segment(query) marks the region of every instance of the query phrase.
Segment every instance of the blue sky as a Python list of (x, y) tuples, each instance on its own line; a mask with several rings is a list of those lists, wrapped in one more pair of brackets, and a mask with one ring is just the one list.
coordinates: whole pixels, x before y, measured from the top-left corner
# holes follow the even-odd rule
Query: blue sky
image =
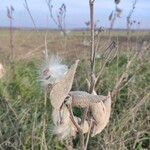
[[(80, 28), (85, 27), (85, 26), (84, 22), (89, 20), (89, 10), (88, 1), (90, 0), (53, 0), (54, 8), (55, 6), (54, 12), (56, 12), (58, 7), (63, 3), (65, 3), (67, 8), (66, 25), (69, 28)], [(24, 0), (0, 0), (0, 26), (9, 26), (9, 21), (7, 17), (7, 11), (6, 7), (11, 5), (15, 8), (13, 26), (18, 27), (33, 27), (33, 25), (28, 14), (23, 5), (24, 4)], [(49, 12), (45, 0), (27, 0), (34, 19), (37, 27), (43, 27), (56, 28), (55, 24), (52, 21), (49, 17)], [(115, 6), (114, 4), (114, 0), (94, 0), (96, 1), (95, 6), (95, 20), (100, 20), (99, 25), (102, 26), (109, 27), (110, 23), (108, 19), (109, 14), (113, 11)], [(145, 28), (150, 29), (150, 0), (138, 0), (135, 11), (133, 15), (134, 19), (141, 22), (141, 28)], [(123, 11), (122, 17), (116, 22), (114, 27), (119, 28), (125, 28), (126, 26), (126, 17), (130, 10), (131, 9), (133, 0), (121, 0), (121, 2), (119, 6)]]

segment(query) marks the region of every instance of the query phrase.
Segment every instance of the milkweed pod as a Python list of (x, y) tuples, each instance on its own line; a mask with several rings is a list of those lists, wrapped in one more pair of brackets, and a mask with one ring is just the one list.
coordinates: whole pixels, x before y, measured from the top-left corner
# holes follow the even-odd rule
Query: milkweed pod
[(52, 105), (54, 109), (59, 109), (62, 105), (62, 104), (67, 96), (71, 89), (74, 77), (76, 70), (79, 60), (77, 60), (71, 67), (68, 71), (67, 73), (62, 80), (54, 85), (50, 93), (51, 105)]
[(75, 107), (81, 107), (83, 108), (88, 107), (92, 105), (92, 103), (99, 103), (100, 101), (104, 101), (106, 98), (106, 96), (91, 94), (88, 93), (84, 91), (72, 91), (68, 94), (72, 97), (72, 106)]
[(93, 117), (95, 121), (95, 123), (93, 127), (91, 136), (93, 137), (94, 136), (98, 134), (105, 128), (109, 121), (111, 110), (111, 96), (110, 92), (109, 92), (107, 97), (105, 101), (103, 102), (98, 103), (97, 105), (93, 104), (93, 107), (92, 105), (91, 110)]
[[(52, 133), (58, 137), (60, 139), (66, 139), (68, 137), (74, 137), (76, 135), (77, 131), (76, 127), (75, 126), (72, 122), (71, 120), (69, 111), (67, 107), (65, 106), (67, 105), (64, 105), (62, 106), (60, 111), (55, 109), (53, 109), (52, 116), (54, 125)], [(78, 118), (74, 116), (74, 119), (77, 124), (79, 119), (80, 118)], [(84, 130), (87, 130), (87, 124), (84, 125)]]

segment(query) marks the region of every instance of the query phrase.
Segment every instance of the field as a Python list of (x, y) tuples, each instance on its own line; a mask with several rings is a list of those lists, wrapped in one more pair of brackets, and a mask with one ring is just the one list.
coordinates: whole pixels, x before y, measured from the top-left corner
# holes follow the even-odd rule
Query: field
[[(90, 35), (89, 31), (68, 31), (67, 37), (64, 38), (60, 31), (41, 30), (37, 32), (33, 30), (13, 29), (12, 39), (13, 47), (10, 46), (10, 38), (9, 29), (0, 29), (0, 63), (4, 64), (5, 72), (4, 77), (0, 81), (0, 149), (5, 150), (17, 150), (21, 149), (28, 150), (33, 149), (31, 150), (46, 149), (42, 146), (46, 145), (47, 149), (52, 150), (61, 150), (66, 149), (65, 141), (59, 141), (52, 133), (51, 106), (49, 96), (47, 94), (47, 104), (45, 108), (44, 103), (44, 93), (40, 86), (39, 81), (40, 70), (44, 61), (45, 39), (45, 34), (47, 38), (46, 38), (49, 55), (59, 55), (63, 62), (69, 66), (75, 62), (76, 58), (80, 60), (75, 77), (72, 90), (81, 90), (88, 91), (87, 87), (86, 78), (89, 77), (90, 64), (89, 60), (90, 56), (90, 48), (89, 43)], [(111, 31), (111, 41), (115, 41), (116, 45), (114, 55), (107, 63), (100, 79), (97, 89), (98, 94), (106, 95), (108, 91), (112, 91), (116, 82), (124, 71), (128, 61), (136, 51), (140, 52), (136, 59), (133, 60), (131, 68), (128, 71), (127, 82), (125, 81), (120, 90), (118, 95), (113, 100), (111, 118), (109, 123), (103, 132), (93, 138), (90, 138), (88, 149), (101, 150), (146, 150), (150, 149), (150, 65), (150, 44), (150, 32), (141, 30), (139, 31), (132, 31), (129, 43), (127, 43), (127, 38), (126, 31), (119, 30)], [(106, 30), (100, 34), (100, 42), (96, 54), (96, 73), (99, 69), (99, 63), (102, 67), (104, 53), (110, 43), (109, 31)], [(45, 143), (43, 144), (43, 114), (46, 115)], [(10, 59), (11, 48), (13, 48), (14, 54), (14, 61)], [(78, 142), (74, 140), (75, 146)], [(127, 48), (127, 44), (131, 48)]]
[[(88, 41), (90, 37), (90, 32), (80, 31), (74, 31), (70, 32), (66, 42), (63, 40), (63, 36), (61, 32), (57, 31), (42, 31), (37, 32), (33, 30), (19, 30), (15, 29), (14, 31), (13, 29), (13, 45), (16, 57), (16, 59), (20, 59), (41, 58), (42, 54), (45, 48), (45, 33), (47, 32), (47, 40), (48, 48), (50, 52), (54, 53), (58, 52), (61, 56), (69, 58), (70, 57), (80, 58), (79, 57), (78, 52), (80, 52), (81, 59), (82, 57), (86, 58), (90, 50), (89, 49), (89, 45)], [(9, 30), (7, 29), (0, 29), (0, 50), (1, 54), (8, 55), (10, 52), (10, 45), (9, 41), (10, 39)], [(131, 42), (133, 47), (135, 47), (137, 43), (140, 47), (144, 41), (148, 43), (150, 36), (149, 30), (144, 31), (140, 30), (142, 31), (133, 31), (132, 34)], [(119, 48), (122, 49), (122, 50), (126, 48), (126, 42), (127, 38), (126, 35), (126, 31), (114, 31), (110, 34), (112, 34), (112, 39), (116, 41), (118, 36), (119, 44)], [(102, 32), (100, 45), (99, 50), (99, 51), (104, 49), (107, 47), (108, 43), (108, 32), (107, 30), (104, 32)]]

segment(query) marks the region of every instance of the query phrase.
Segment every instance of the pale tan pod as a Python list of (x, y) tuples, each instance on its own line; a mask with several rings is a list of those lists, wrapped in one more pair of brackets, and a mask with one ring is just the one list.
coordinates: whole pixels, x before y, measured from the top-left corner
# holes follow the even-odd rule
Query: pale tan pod
[(88, 101), (88, 96), (89, 96), (87, 92), (79, 91), (73, 91), (68, 94), (71, 96), (72, 100), (72, 106), (75, 107), (83, 107), (81, 108), (89, 107), (90, 103), (89, 99)]
[(102, 103), (104, 102), (100, 102), (96, 104), (93, 103), (90, 108), (91, 110), (91, 112), (95, 122), (94, 125), (93, 130), (92, 128), (92, 133), (91, 135), (92, 137), (101, 132), (104, 125), (106, 121), (106, 108), (104, 104)]
[[(60, 139), (64, 139), (68, 137), (75, 137), (78, 130), (77, 129), (71, 120), (69, 111), (67, 107), (65, 106), (67, 105), (63, 105), (61, 108), (60, 113), (60, 121), (61, 119), (60, 123), (56, 122), (57, 121), (59, 120), (54, 118), (53, 118), (54, 120), (53, 121), (55, 125), (53, 131), (53, 133), (59, 137)], [(74, 117), (75, 122), (78, 123), (80, 123), (78, 122), (82, 120), (81, 119), (77, 117)], [(84, 124), (83, 129), (85, 132), (87, 129), (87, 124)], [(54, 114), (58, 114), (58, 113), (58, 112), (54, 110), (56, 109), (53, 110)], [(57, 119), (57, 116), (53, 116), (56, 117)]]
[(59, 109), (62, 105), (62, 104), (67, 96), (69, 92), (71, 89), (74, 77), (76, 70), (79, 60), (77, 60), (71, 67), (68, 71), (64, 78), (59, 82), (54, 85), (52, 89), (50, 94), (51, 104), (53, 107), (54, 108), (59, 110)]
[(90, 107), (92, 103), (100, 103), (98, 102), (106, 100), (106, 96), (98, 95), (90, 94), (86, 92), (82, 91), (72, 91), (68, 94), (72, 97), (72, 106), (75, 107), (80, 107), (84, 108), (86, 107)]
[(108, 96), (98, 95), (90, 94), (86, 92), (80, 91), (72, 91), (68, 94), (71, 96), (72, 103), (71, 101), (72, 107), (83, 107), (81, 108), (89, 107), (91, 111), (94, 121), (93, 127), (92, 129), (92, 133), (91, 135), (92, 137), (101, 132), (106, 126), (109, 121), (111, 108), (111, 97), (109, 92)]
[(58, 109), (53, 109), (52, 112), (52, 118), (54, 125), (59, 125), (61, 121), (61, 111)]
[(111, 98), (110, 93), (109, 93), (106, 100), (105, 101), (98, 104), (97, 105), (95, 104), (92, 105), (91, 110), (93, 116), (96, 122), (97, 123), (93, 125), (95, 126), (93, 127), (91, 136), (93, 137), (94, 136), (97, 134), (98, 134), (105, 128), (109, 121), (111, 110)]
[[(74, 115), (74, 119), (75, 121), (82, 130), (84, 134), (88, 132), (89, 132), (89, 127), (90, 129), (88, 122), (85, 120), (83, 124), (81, 124), (81, 119), (79, 117), (75, 117)], [(74, 136), (76, 132), (77, 133), (78, 132), (77, 128), (75, 126), (72, 122), (70, 118), (71, 126), (72, 131), (70, 132), (72, 132), (71, 136)]]
[[(77, 131), (76, 127), (75, 127), (70, 118), (70, 114), (68, 108), (64, 105), (62, 106), (60, 111), (56, 111), (55, 110), (54, 108), (53, 113), (54, 114), (56, 114), (52, 116), (55, 117), (56, 117), (55, 119), (54, 117), (53, 120), (53, 121), (55, 125), (53, 131), (53, 133), (59, 137), (60, 139), (64, 139), (68, 137), (75, 136)], [(60, 115), (57, 120), (56, 118), (58, 118), (57, 117), (58, 112), (60, 112)], [(76, 116), (75, 118), (74, 118), (76, 122), (77, 120)], [(60, 122), (58, 124), (58, 121), (60, 118)]]
[(106, 112), (106, 108), (103, 102), (102, 101), (98, 103), (92, 103), (90, 107), (91, 111), (91, 112), (96, 123), (97, 125), (99, 122), (103, 122), (105, 118)]

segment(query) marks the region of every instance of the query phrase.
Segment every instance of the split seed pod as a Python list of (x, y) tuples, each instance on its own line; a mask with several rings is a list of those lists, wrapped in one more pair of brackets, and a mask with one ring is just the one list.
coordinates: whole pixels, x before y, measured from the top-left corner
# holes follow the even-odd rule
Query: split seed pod
[(68, 94), (72, 97), (72, 106), (75, 107), (79, 107), (83, 108), (90, 107), (92, 103), (98, 103), (105, 100), (106, 98), (106, 96), (98, 95), (90, 94), (84, 91), (72, 91)]
[(107, 98), (104, 102), (99, 102), (98, 104), (94, 103), (96, 104), (93, 103), (91, 107), (91, 111), (94, 119), (95, 121), (94, 127), (93, 127), (91, 136), (93, 137), (94, 136), (98, 134), (105, 128), (109, 121), (111, 110), (111, 96), (109, 91)]
[(67, 73), (62, 80), (54, 85), (50, 93), (51, 104), (55, 110), (56, 109), (59, 110), (63, 103), (65, 99), (68, 95), (68, 94), (70, 91), (71, 90), (74, 77), (76, 70), (79, 60), (77, 60), (71, 67), (68, 71)]
[(72, 91), (68, 94), (72, 97), (72, 101), (71, 104), (73, 107), (77, 107), (88, 108), (91, 110), (91, 113), (93, 117), (94, 121), (93, 127), (91, 132), (92, 132), (91, 136), (93, 137), (94, 136), (102, 131), (106, 126), (109, 121), (111, 109), (111, 98), (110, 93), (106, 96), (90, 94), (86, 92), (80, 91)]

